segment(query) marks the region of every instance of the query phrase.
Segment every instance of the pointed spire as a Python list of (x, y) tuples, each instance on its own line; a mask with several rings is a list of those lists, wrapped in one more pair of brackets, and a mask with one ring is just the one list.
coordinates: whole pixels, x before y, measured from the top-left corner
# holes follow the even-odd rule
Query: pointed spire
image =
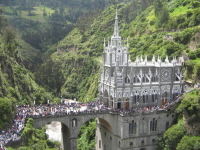
[(104, 48), (106, 46), (105, 41), (105, 37), (104, 40)]
[(128, 63), (131, 63), (130, 55), (128, 55)]
[(166, 55), (165, 62), (168, 63), (169, 63), (168, 55)]
[(138, 63), (139, 61), (139, 59), (137, 55), (136, 58), (135, 62)]
[(155, 59), (155, 55), (153, 55), (152, 62), (155, 63), (157, 61)]
[(129, 42), (127, 37), (127, 46), (129, 49)]
[(157, 62), (159, 62), (159, 55), (157, 58)]
[(115, 21), (114, 30), (113, 37), (119, 37), (119, 30), (118, 25), (118, 21), (117, 8), (116, 10), (116, 14)]
[(140, 61), (143, 62), (143, 58), (141, 54)]
[(146, 64), (148, 60), (147, 59), (147, 55), (145, 55), (145, 59), (144, 61)]

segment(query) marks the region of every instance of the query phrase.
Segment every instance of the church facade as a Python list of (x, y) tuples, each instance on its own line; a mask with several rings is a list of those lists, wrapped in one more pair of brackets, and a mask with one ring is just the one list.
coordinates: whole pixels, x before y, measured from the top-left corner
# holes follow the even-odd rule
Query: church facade
[(108, 44), (106, 44), (104, 39), (104, 57), (103, 67), (101, 67), (100, 81), (99, 86), (99, 99), (103, 102), (108, 106), (112, 108), (125, 109), (140, 108), (152, 106), (161, 106), (176, 99), (178, 95), (182, 92), (182, 83), (183, 85), (181, 68), (184, 61), (182, 57), (177, 58), (177, 60), (175, 56), (171, 62), (166, 55), (165, 61), (161, 61), (161, 57), (157, 56), (153, 56), (151, 61), (147, 60), (147, 56), (143, 57), (138, 55), (133, 63), (130, 59), (128, 44), (128, 40), (126, 45), (123, 44), (122, 39), (119, 33), (118, 20), (117, 12), (116, 14), (114, 28), (114, 32), (111, 38), (108, 42)]

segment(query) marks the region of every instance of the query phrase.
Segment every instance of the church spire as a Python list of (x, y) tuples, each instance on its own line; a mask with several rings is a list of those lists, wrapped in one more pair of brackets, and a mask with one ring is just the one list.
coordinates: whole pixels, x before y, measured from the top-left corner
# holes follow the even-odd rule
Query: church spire
[(118, 21), (117, 8), (116, 10), (116, 14), (115, 21), (114, 30), (113, 37), (119, 37), (119, 30), (118, 25)]

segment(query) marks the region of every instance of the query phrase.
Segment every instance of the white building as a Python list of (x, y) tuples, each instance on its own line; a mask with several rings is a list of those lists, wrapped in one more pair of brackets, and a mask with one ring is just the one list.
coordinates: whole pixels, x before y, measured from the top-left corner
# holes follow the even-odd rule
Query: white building
[(113, 35), (106, 46), (105, 39), (104, 42), (104, 63), (101, 69), (100, 81), (99, 88), (99, 96), (100, 100), (107, 104), (109, 107), (130, 109), (132, 108), (153, 106), (158, 105), (158, 106), (163, 105), (169, 102), (174, 100), (182, 91), (182, 75), (181, 68), (184, 61), (182, 57), (177, 58), (175, 56), (172, 61), (169, 60), (167, 55), (164, 62), (162, 61), (160, 56), (153, 56), (152, 60), (148, 61), (146, 55), (144, 58), (141, 56), (137, 56), (135, 62), (131, 62), (129, 55), (128, 49), (128, 40), (127, 42), (127, 46), (123, 45), (121, 37), (119, 33), (117, 11), (116, 13), (114, 28), (114, 32)]

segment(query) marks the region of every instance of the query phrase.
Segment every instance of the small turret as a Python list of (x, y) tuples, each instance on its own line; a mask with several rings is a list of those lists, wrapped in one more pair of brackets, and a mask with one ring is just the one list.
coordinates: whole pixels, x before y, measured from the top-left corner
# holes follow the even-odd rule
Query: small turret
[(140, 61), (141, 62), (143, 62), (143, 58), (141, 54)]
[(147, 61), (148, 63), (147, 56), (148, 55), (146, 55), (144, 61), (146, 66)]
[(154, 65), (156, 61), (155, 59), (155, 55), (153, 55), (152, 62)]
[(168, 65), (169, 61), (168, 56), (166, 54), (165, 63), (167, 63)]

